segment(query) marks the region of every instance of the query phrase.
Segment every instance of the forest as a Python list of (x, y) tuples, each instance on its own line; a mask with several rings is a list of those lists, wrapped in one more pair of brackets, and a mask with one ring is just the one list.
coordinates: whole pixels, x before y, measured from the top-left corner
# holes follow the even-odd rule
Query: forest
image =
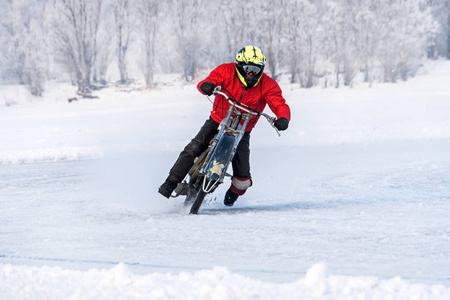
[(112, 83), (126, 86), (137, 81), (142, 82), (144, 87), (150, 89), (156, 86), (155, 78), (156, 74), (178, 74), (184, 82), (197, 81), (200, 72), (210, 70), (221, 63), (232, 62), (237, 51), (248, 44), (262, 48), (267, 60), (265, 72), (275, 79), (283, 77), (302, 88), (352, 86), (358, 77), (364, 82), (395, 82), (413, 77), (425, 60), (443, 58), (448, 59), (450, 50), (450, 0), (284, 0), (262, 1), (175, 0), (0, 0), (0, 84), (18, 84), (26, 86), (33, 95), (41, 96), (47, 81), (70, 82), (78, 87), (78, 95), (89, 96), (93, 90)]

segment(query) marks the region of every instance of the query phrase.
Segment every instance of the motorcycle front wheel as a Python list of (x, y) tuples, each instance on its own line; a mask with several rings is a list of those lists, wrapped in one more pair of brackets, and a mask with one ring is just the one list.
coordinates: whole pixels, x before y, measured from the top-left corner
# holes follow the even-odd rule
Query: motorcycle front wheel
[(200, 208), (207, 193), (206, 194), (200, 186), (198, 190), (195, 190), (195, 193), (192, 198), (193, 202), (190, 210), (190, 214), (198, 214), (198, 212)]

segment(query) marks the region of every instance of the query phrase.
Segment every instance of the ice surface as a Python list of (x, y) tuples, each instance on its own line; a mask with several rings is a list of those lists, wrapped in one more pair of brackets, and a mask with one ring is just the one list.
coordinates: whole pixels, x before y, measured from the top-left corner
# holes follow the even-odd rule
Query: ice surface
[[(120, 93), (110, 89), (97, 92), (100, 98), (67, 103), (70, 87), (51, 86), (41, 100), (16, 100), (17, 104), (0, 109), (0, 299), (169, 299), (450, 299), (450, 293), (450, 151), (450, 62), (438, 62), (426, 66), (424, 73), (407, 82), (353, 88), (300, 90), (284, 84), (282, 88), (292, 110), (292, 123), (280, 139), (266, 122), (261, 121), (252, 133), (251, 160), (254, 185), (230, 208), (223, 206), (222, 199), (229, 183), (221, 185), (196, 216), (189, 215), (181, 199), (167, 200), (156, 193), (179, 152), (196, 133), (207, 117), (211, 104), (190, 85), (147, 92)], [(0, 100), (26, 96), (19, 88), (1, 87)]]

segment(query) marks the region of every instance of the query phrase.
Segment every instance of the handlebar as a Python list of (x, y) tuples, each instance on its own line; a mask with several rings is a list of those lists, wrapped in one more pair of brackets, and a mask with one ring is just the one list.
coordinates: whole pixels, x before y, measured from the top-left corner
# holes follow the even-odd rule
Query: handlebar
[(236, 107), (241, 110), (256, 116), (263, 116), (275, 130), (277, 132), (278, 136), (282, 136), (281, 135), (279, 131), (275, 126), (275, 124), (276, 118), (264, 113), (258, 111), (238, 102), (230, 96), (223, 92), (222, 93), (222, 88), (221, 86), (217, 86), (213, 91), (213, 95), (217, 95), (219, 94), (225, 97), (226, 100), (232, 105)]

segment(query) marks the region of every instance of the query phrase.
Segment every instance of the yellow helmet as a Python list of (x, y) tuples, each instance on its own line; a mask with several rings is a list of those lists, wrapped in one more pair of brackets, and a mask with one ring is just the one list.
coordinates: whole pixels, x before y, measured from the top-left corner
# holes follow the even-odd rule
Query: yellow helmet
[[(257, 85), (263, 73), (264, 68), (266, 59), (262, 51), (258, 47), (252, 46), (246, 46), (237, 52), (235, 65), (237, 73), (239, 79), (246, 87), (251, 88)], [(252, 76), (247, 76), (248, 73)]]

